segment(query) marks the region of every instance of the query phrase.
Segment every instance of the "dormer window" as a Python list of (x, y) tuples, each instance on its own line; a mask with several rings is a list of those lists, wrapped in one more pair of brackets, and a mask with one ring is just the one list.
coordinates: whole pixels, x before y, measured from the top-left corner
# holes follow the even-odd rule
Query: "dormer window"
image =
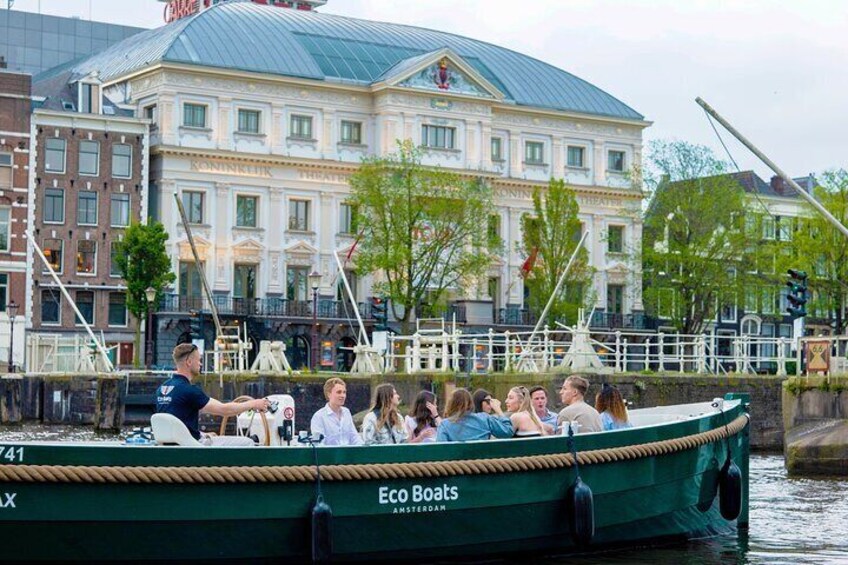
[(78, 101), (79, 113), (90, 113), (97, 114), (101, 113), (100, 88), (99, 84), (92, 82), (79, 82)]

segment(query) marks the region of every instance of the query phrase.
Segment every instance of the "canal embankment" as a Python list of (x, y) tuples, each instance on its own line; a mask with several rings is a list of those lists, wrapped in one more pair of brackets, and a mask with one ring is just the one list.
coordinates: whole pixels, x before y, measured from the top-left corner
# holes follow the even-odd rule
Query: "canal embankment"
[[(153, 410), (154, 392), (165, 376), (68, 374), (64, 375), (16, 375), (0, 378), (0, 424), (31, 422), (47, 424), (93, 425), (97, 429), (116, 429), (122, 426), (147, 423)], [(549, 406), (553, 409), (561, 408), (558, 390), (566, 375), (523, 373), (490, 374), (421, 373), (360, 376), (324, 373), (285, 375), (269, 373), (242, 373), (221, 375), (205, 374), (197, 380), (211, 397), (222, 399), (232, 399), (242, 395), (261, 397), (273, 394), (290, 394), (296, 401), (296, 430), (307, 429), (312, 414), (324, 404), (323, 382), (331, 376), (341, 376), (348, 384), (347, 406), (355, 413), (369, 408), (373, 389), (382, 382), (391, 382), (396, 386), (404, 404), (409, 406), (418, 392), (424, 389), (436, 392), (443, 407), (447, 395), (456, 387), (484, 388), (499, 398), (504, 399), (511, 387), (542, 385), (548, 390)], [(643, 373), (626, 373), (611, 375), (586, 374), (592, 385), (588, 395), (592, 398), (602, 382), (614, 383), (634, 408), (701, 402), (723, 397), (728, 392), (748, 393), (752, 400), (751, 448), (775, 451), (783, 450), (784, 426), (782, 414), (782, 378), (768, 375), (706, 375)], [(213, 417), (203, 417), (201, 425), (210, 431), (217, 431), (218, 422)]]
[(784, 451), (787, 470), (792, 475), (848, 476), (848, 376), (813, 376), (809, 377), (793, 377), (786, 380), (782, 388), (782, 411), (786, 433)]

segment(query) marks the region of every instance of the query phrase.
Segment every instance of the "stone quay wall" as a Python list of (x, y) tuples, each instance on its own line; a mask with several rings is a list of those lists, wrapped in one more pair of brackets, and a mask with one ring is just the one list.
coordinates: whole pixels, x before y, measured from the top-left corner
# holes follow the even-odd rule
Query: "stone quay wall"
[[(323, 384), (329, 376), (339, 376), (347, 382), (347, 405), (354, 414), (369, 409), (374, 387), (383, 382), (392, 382), (401, 395), (404, 412), (420, 390), (432, 390), (439, 396), (441, 408), (453, 387), (484, 388), (503, 400), (511, 387), (541, 385), (547, 387), (550, 408), (556, 410), (562, 408), (558, 392), (566, 374), (398, 374), (363, 376), (320, 374), (289, 375), (245, 373), (223, 376), (223, 387), (219, 375), (202, 375), (197, 381), (211, 397), (224, 400), (244, 395), (259, 397), (275, 394), (290, 394), (296, 402), (296, 430), (308, 429), (311, 414), (324, 405)], [(102, 428), (111, 428), (148, 422), (153, 409), (154, 391), (165, 377), (131, 377), (128, 384), (126, 378), (109, 375), (63, 375), (59, 376), (18, 376), (0, 379), (0, 423), (38, 421), (47, 424), (84, 424)], [(782, 450), (784, 437), (780, 378), (769, 376), (723, 376), (635, 373), (612, 375), (585, 375), (592, 384), (588, 395), (591, 403), (602, 382), (608, 382), (617, 386), (634, 408), (708, 401), (731, 392), (750, 393), (752, 422), (751, 448), (765, 450)], [(204, 416), (200, 424), (208, 431), (217, 431), (218, 419)]]
[(784, 382), (782, 393), (785, 440), (784, 453), (787, 470), (793, 475), (848, 476), (848, 375), (826, 377), (822, 376), (789, 378)]

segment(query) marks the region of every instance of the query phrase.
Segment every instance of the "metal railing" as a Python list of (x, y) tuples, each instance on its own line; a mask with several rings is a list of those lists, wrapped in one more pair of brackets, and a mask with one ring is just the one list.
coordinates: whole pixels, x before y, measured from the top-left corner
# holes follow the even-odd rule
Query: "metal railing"
[[(238, 298), (230, 296), (214, 296), (214, 303), (220, 315), (313, 318), (313, 300), (295, 300), (274, 297), (264, 298)], [(165, 294), (159, 304), (158, 312), (172, 313), (205, 312), (210, 311), (209, 302), (205, 297), (193, 296), (181, 296), (177, 294)], [(347, 301), (318, 298), (317, 317), (323, 319), (346, 319), (354, 317), (353, 306)], [(362, 316), (366, 319), (373, 319), (369, 303), (358, 303)]]
[[(385, 360), (385, 371), (420, 372), (537, 372), (573, 367), (589, 367), (602, 372), (636, 372), (640, 371), (692, 373), (764, 373), (787, 374), (787, 363), (795, 361), (791, 339), (748, 336), (696, 335), (613, 331), (574, 331), (566, 329), (552, 329), (545, 327), (530, 344), (531, 331), (493, 332), (470, 334), (444, 332), (390, 337)], [(842, 352), (848, 349), (847, 340)], [(585, 342), (589, 347), (578, 347)]]

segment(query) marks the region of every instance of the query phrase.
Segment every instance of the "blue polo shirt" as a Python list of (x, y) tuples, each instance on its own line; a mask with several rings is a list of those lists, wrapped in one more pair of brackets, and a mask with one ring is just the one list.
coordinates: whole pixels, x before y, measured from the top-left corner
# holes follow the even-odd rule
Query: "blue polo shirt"
[(172, 414), (181, 420), (186, 426), (193, 437), (199, 440), (201, 436), (198, 426), (199, 412), (208, 403), (210, 399), (202, 390), (199, 385), (192, 385), (187, 377), (175, 372), (172, 378), (164, 382), (156, 391), (156, 412)]

